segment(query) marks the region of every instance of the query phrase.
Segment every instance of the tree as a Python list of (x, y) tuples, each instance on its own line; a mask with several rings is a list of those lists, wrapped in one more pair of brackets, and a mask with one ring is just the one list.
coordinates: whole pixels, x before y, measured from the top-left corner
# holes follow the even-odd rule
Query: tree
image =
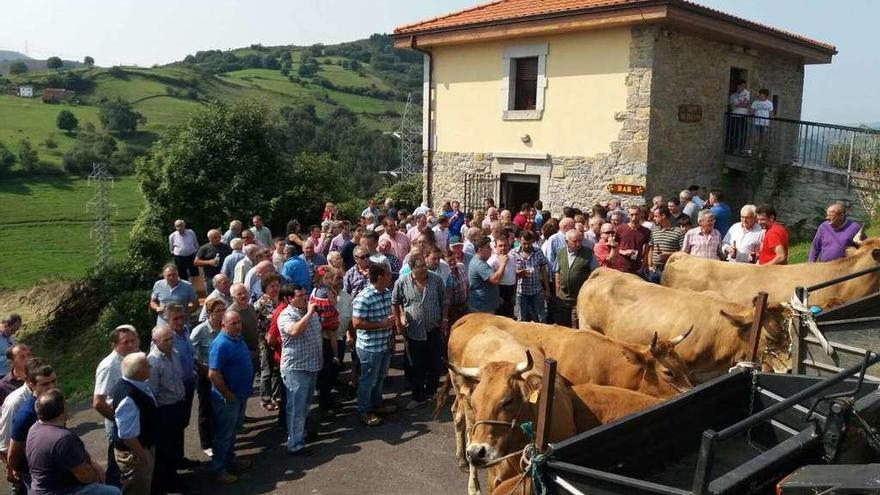
[(26, 73), (28, 69), (27, 65), (22, 61), (15, 61), (10, 64), (9, 69), (9, 73), (12, 75), (18, 75)]
[(83, 63), (88, 66), (94, 66), (95, 62), (93, 57), (89, 56), (85, 56), (84, 59)]
[(143, 124), (147, 121), (143, 115), (132, 109), (130, 104), (120, 99), (103, 102), (100, 106), (98, 114), (100, 122), (105, 130), (122, 134), (127, 134), (134, 133), (137, 129), (138, 124)]
[(72, 131), (78, 127), (78, 120), (74, 114), (68, 110), (61, 110), (57, 116), (56, 120), (56, 124), (59, 129), (63, 130), (69, 134)]
[(63, 67), (63, 62), (59, 57), (55, 56), (51, 57), (49, 57), (46, 62), (47, 66), (47, 68), (52, 69), (59, 69)]
[(39, 158), (37, 152), (33, 148), (28, 138), (23, 138), (19, 143), (19, 160), (23, 169), (27, 172), (34, 172), (39, 166)]
[(227, 223), (230, 218), (249, 218), (254, 214), (261, 214), (267, 221), (271, 216), (271, 203), (291, 181), (286, 175), (288, 167), (280, 165), (280, 156), (275, 139), (276, 131), (264, 106), (245, 100), (231, 107), (218, 103), (211, 103), (191, 113), (184, 124), (172, 130), (154, 145), (150, 156), (138, 164), (137, 171), (147, 204), (147, 211), (142, 216), (150, 221), (143, 228), (162, 228), (170, 221), (184, 216), (197, 232)]
[(1, 175), (7, 172), (15, 162), (15, 155), (13, 154), (0, 143), (0, 175)]

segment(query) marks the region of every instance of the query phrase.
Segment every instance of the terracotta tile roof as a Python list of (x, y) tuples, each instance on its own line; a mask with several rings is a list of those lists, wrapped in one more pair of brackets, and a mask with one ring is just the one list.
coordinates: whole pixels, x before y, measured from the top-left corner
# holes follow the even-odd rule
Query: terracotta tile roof
[(551, 14), (563, 14), (617, 7), (638, 6), (642, 4), (662, 4), (677, 5), (750, 28), (797, 40), (836, 53), (834, 46), (777, 28), (739, 17), (686, 0), (529, 0), (497, 0), (492, 2), (418, 22), (398, 27), (393, 31), (395, 36), (456, 29), (496, 22), (519, 20)]
[(469, 25), (475, 24), (555, 13), (560, 13), (598, 7), (640, 2), (640, 0), (499, 0), (485, 4), (396, 28), (394, 34), (402, 34)]

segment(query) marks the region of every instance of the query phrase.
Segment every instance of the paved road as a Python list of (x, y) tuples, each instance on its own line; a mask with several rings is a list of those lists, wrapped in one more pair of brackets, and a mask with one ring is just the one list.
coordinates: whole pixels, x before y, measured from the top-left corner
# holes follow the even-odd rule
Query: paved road
[[(205, 467), (182, 474), (188, 485), (185, 493), (214, 495), (279, 493), (332, 495), (337, 494), (433, 494), (466, 493), (466, 474), (460, 471), (455, 460), (453, 430), (448, 409), (436, 422), (427, 407), (411, 411), (401, 410), (378, 427), (368, 428), (358, 422), (353, 400), (345, 402), (343, 413), (332, 420), (321, 423), (313, 456), (303, 458), (290, 458), (286, 454), (282, 432), (276, 424), (274, 415), (261, 409), (257, 400), (251, 398), (243, 433), (239, 435), (236, 451), (240, 455), (253, 461), (255, 466), (234, 485), (222, 486), (215, 484)], [(91, 454), (102, 464), (105, 460), (106, 447), (99, 415), (92, 410), (83, 408), (74, 414), (68, 424), (84, 441)], [(192, 424), (186, 431), (186, 456), (192, 459), (207, 461), (198, 444), (194, 412)], [(387, 399), (406, 388), (401, 372), (392, 365), (391, 375), (385, 389)], [(408, 392), (398, 402), (403, 406), (408, 399)]]

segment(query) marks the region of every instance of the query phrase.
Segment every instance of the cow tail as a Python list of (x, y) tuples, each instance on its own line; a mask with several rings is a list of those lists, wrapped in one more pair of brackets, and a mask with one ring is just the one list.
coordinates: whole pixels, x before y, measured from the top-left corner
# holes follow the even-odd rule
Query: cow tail
[(452, 382), (451, 378), (447, 374), (447, 378), (441, 385), (438, 389), (435, 396), (435, 406), (434, 410), (432, 414), (433, 419), (436, 419), (439, 415), (441, 410), (445, 405), (450, 389), (452, 385), (451, 382)]

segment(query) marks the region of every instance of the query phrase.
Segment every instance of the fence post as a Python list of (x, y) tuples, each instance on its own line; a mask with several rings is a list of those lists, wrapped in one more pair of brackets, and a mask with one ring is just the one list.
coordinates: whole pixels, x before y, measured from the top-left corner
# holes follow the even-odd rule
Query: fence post
[(748, 357), (749, 361), (757, 365), (760, 338), (766, 314), (768, 294), (767, 292), (759, 292), (755, 299), (755, 314), (750, 332), (750, 353)]
[(849, 147), (847, 167), (847, 192), (849, 192), (851, 180), (852, 166), (852, 161), (854, 146), (855, 132), (851, 132), (851, 135)]
[[(799, 316), (795, 315), (794, 324), (795, 333), (792, 337), (792, 372), (795, 374), (804, 374), (805, 368), (803, 364), (803, 360), (806, 352), (806, 344), (803, 340), (804, 333), (803, 328), (803, 322)], [(796, 297), (804, 306), (808, 307), (808, 293), (805, 287), (797, 287), (795, 290)]]
[(555, 383), (557, 360), (550, 358), (545, 358), (544, 373), (542, 382), (538, 413), (536, 435), (536, 445), (539, 450), (543, 452), (546, 448), (548, 441), (550, 425), (552, 413), (552, 406), (555, 390)]

